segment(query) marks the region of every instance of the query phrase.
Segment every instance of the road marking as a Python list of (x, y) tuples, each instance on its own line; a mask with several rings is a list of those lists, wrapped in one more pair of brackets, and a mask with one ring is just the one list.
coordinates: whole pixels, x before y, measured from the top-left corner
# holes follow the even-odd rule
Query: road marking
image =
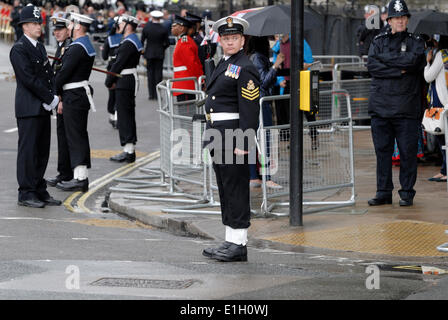
[[(90, 183), (89, 187), (89, 191), (83, 194), (77, 201), (77, 206), (81, 211), (85, 213), (93, 214), (96, 213), (86, 207), (85, 204), (86, 200), (97, 191), (106, 185), (111, 182), (116, 178), (124, 175), (139, 167), (148, 163), (154, 160), (160, 156), (160, 151), (157, 151), (139, 159), (135, 163), (131, 163), (120, 168)], [(82, 192), (77, 191), (70, 196), (64, 201), (64, 205), (69, 211), (74, 212), (78, 211), (71, 205), (72, 201)]]
[(15, 128), (9, 129), (2, 131), (5, 133), (12, 133), (17, 131), (18, 129), (16, 126)]

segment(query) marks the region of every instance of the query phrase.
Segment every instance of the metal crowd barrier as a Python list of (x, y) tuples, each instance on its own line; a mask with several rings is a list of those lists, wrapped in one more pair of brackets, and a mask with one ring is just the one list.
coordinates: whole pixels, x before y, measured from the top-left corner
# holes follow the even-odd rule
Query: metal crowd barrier
[(342, 72), (346, 69), (352, 71), (367, 72), (366, 63), (361, 61), (357, 63), (340, 63), (335, 65), (333, 69), (333, 85), (332, 90), (347, 90), (351, 98), (352, 116), (353, 120), (359, 120), (370, 119), (368, 112), (368, 104), (370, 92), (371, 78), (366, 78), (350, 79), (346, 80), (341, 78)]
[(333, 70), (334, 65), (342, 63), (361, 63), (362, 61), (361, 57), (354, 55), (313, 55), (313, 59), (321, 61), (323, 69), (329, 70)]
[[(210, 184), (206, 177), (211, 175), (211, 166), (206, 162), (202, 161), (202, 135), (206, 125), (199, 122), (192, 122), (193, 115), (200, 113), (195, 104), (198, 100), (205, 98), (205, 93), (199, 89), (198, 78), (187, 78), (164, 80), (157, 85), (160, 122), (160, 166), (155, 168), (143, 168), (139, 170), (150, 175), (121, 179), (115, 181), (129, 183), (132, 187), (111, 187), (111, 191), (138, 194), (125, 196), (126, 199), (144, 200), (162, 202), (168, 202), (172, 204), (187, 204), (181, 207), (161, 209), (165, 212), (176, 213), (184, 212), (206, 214), (220, 214), (220, 211), (205, 211), (200, 209), (219, 206), (219, 202), (215, 202), (213, 196), (209, 194)], [(171, 86), (175, 81), (195, 80), (195, 90), (176, 89)], [(186, 101), (178, 102), (173, 93), (181, 93), (195, 95), (194, 99)], [(165, 189), (168, 191), (157, 191), (149, 190), (154, 187)], [(148, 182), (144, 180), (160, 178), (160, 182)]]
[[(351, 108), (350, 95), (345, 89), (337, 91), (320, 91), (320, 110), (315, 121), (304, 123), (303, 184), (303, 193), (308, 195), (304, 199), (303, 206), (308, 208), (303, 213), (310, 213), (348, 206), (355, 205), (354, 164)], [(262, 170), (262, 186), (263, 200), (261, 206), (262, 215), (288, 215), (288, 212), (273, 212), (275, 208), (289, 207), (289, 139), (290, 129), (289, 125), (278, 125), (267, 127), (263, 127), (262, 114), (260, 114), (259, 142), (261, 151), (259, 158)], [(288, 95), (266, 97), (260, 98), (260, 105), (265, 101), (276, 101), (291, 98)], [(282, 186), (282, 190), (270, 188), (267, 183), (269, 179)], [(331, 102), (336, 96), (340, 99), (338, 111)]]

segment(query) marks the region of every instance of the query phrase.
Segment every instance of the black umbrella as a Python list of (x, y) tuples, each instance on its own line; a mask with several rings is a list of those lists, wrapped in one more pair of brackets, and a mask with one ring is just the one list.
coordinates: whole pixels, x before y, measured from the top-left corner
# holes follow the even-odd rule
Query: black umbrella
[(408, 26), (408, 31), (417, 34), (421, 34), (434, 35), (432, 34), (448, 35), (448, 14), (431, 10), (427, 10), (419, 12), (412, 13)]
[[(290, 33), (291, 29), (291, 9), (290, 5), (272, 5), (257, 9), (252, 10), (244, 14), (242, 17), (249, 22), (250, 26), (247, 32), (248, 35), (257, 36), (267, 36), (277, 34), (285, 34)], [(306, 7), (304, 15), (304, 29), (309, 30), (317, 28), (322, 28), (323, 24), (323, 19), (318, 13)]]

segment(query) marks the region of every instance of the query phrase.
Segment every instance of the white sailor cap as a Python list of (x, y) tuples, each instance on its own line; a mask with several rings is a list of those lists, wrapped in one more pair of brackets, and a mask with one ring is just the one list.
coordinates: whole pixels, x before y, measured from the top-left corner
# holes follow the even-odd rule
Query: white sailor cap
[[(62, 12), (57, 12), (59, 13), (55, 13), (50, 19), (51, 20), (54, 27), (56, 29), (66, 28), (69, 24), (70, 22), (71, 21), (66, 18), (66, 13)], [(68, 13), (67, 15), (69, 15)]]
[(150, 15), (155, 18), (162, 18), (163, 16), (163, 12), (162, 12), (158, 10), (154, 10), (150, 12)]
[(122, 14), (119, 18), (118, 22), (120, 25), (123, 21), (124, 22), (137, 26), (141, 23), (140, 22), (136, 17), (125, 14)]
[(229, 16), (222, 18), (217, 21), (213, 24), (213, 31), (217, 32), (220, 35), (236, 34), (237, 33), (245, 34), (247, 31), (249, 27), (249, 22), (246, 20), (242, 18), (230, 16)]
[(75, 23), (77, 23), (87, 27), (91, 26), (89, 25), (95, 20), (85, 15), (79, 14), (80, 13), (71, 12), (70, 15), (69, 19)]

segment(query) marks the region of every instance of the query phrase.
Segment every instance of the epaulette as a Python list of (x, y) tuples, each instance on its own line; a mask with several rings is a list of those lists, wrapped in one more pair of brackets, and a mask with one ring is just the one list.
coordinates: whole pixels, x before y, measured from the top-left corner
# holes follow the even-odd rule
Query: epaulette
[(375, 40), (381, 38), (381, 37), (385, 37), (385, 36), (389, 35), (389, 32), (387, 31), (379, 34), (374, 38)]
[(188, 37), (189, 36), (185, 35), (181, 37), (181, 41), (184, 42), (188, 42)]

